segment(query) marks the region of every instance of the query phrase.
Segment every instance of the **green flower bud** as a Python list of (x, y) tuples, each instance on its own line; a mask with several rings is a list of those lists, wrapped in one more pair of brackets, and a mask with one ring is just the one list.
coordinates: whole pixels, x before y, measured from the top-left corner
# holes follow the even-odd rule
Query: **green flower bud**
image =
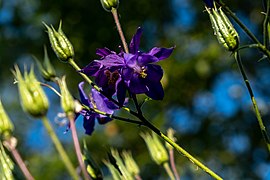
[(121, 173), (122, 177), (122, 179), (131, 180), (133, 179), (130, 173), (127, 168), (123, 162), (122, 158), (120, 156), (118, 151), (114, 149), (111, 149), (111, 153), (113, 157), (116, 161), (116, 167), (117, 165)]
[(38, 118), (44, 116), (47, 112), (49, 105), (48, 99), (47, 98), (43, 90), (40, 85), (39, 81), (36, 79), (33, 68), (32, 67), (29, 73), (25, 72), (23, 77), (18, 67), (19, 66), (15, 66), (15, 71), (12, 72), (17, 80), (18, 88), (20, 96), (20, 100), (23, 110), (33, 116)]
[(129, 151), (123, 151), (122, 154), (123, 159), (125, 163), (125, 165), (127, 169), (133, 177), (134, 176), (139, 175), (139, 173), (140, 171), (138, 166), (132, 156), (131, 152)]
[(66, 114), (71, 113), (73, 113), (75, 109), (75, 104), (74, 100), (67, 87), (66, 80), (65, 81), (65, 76), (63, 76), (58, 82), (60, 88), (61, 94), (61, 104), (62, 108)]
[(60, 21), (59, 27), (57, 32), (53, 27), (53, 26), (50, 27), (44, 23), (44, 24), (47, 29), (51, 46), (57, 56), (61, 61), (66, 62), (67, 62), (69, 58), (73, 58), (74, 56), (74, 51), (73, 47), (71, 43), (65, 35), (63, 31), (62, 30), (62, 22)]
[(221, 44), (229, 51), (233, 51), (237, 49), (239, 45), (239, 37), (237, 32), (226, 15), (224, 13), (221, 8), (217, 9), (215, 8), (217, 7), (213, 8), (210, 9), (206, 7), (206, 9), (209, 15), (212, 26), (213, 30), (214, 28), (214, 33), (216, 36), (220, 44)]
[(11, 159), (6, 153), (4, 148), (0, 140), (0, 179), (5, 180), (11, 180), (15, 179), (12, 172), (13, 172), (14, 168), (14, 164)]
[(103, 179), (103, 177), (102, 173), (100, 169), (96, 163), (91, 156), (86, 145), (85, 140), (83, 143), (84, 145), (83, 154), (82, 156), (88, 173), (91, 177), (91, 178), (95, 180), (96, 179)]
[(41, 74), (44, 79), (44, 80), (49, 81), (53, 81), (53, 80), (56, 76), (56, 72), (50, 61), (50, 59), (48, 57), (47, 49), (45, 45), (44, 48), (44, 60), (42, 65), (41, 62), (35, 57), (33, 57), (35, 60), (37, 64), (38, 68), (41, 73)]
[(152, 136), (148, 133), (144, 134), (141, 134), (141, 136), (144, 140), (147, 146), (151, 156), (154, 161), (159, 165), (160, 165), (168, 161), (169, 159), (168, 154), (165, 148), (159, 140), (156, 134), (152, 133)]
[(102, 5), (102, 6), (106, 11), (111, 12), (111, 11), (113, 8), (117, 9), (119, 5), (119, 0), (100, 0), (100, 1)]
[(11, 136), (12, 133), (14, 129), (14, 126), (7, 114), (4, 108), (3, 107), (1, 100), (0, 101), (0, 136), (4, 139), (5, 139)]

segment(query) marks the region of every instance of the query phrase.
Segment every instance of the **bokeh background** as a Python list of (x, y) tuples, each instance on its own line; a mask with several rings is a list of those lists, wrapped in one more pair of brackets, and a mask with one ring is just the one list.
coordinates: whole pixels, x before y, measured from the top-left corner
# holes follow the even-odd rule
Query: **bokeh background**
[[(119, 14), (123, 29), (128, 42), (139, 26), (143, 27), (144, 31), (141, 43), (141, 50), (146, 51), (155, 46), (164, 47), (176, 46), (175, 50), (171, 57), (159, 63), (165, 71), (163, 82), (165, 93), (164, 101), (149, 101), (142, 107), (147, 118), (164, 132), (170, 127), (174, 128), (176, 132), (177, 142), (189, 152), (226, 179), (270, 179), (270, 170), (269, 155), (264, 144), (257, 121), (252, 109), (252, 105), (238, 69), (232, 55), (219, 45), (213, 33), (208, 16), (204, 9), (203, 1), (193, 0), (120, 0)], [(48, 37), (42, 22), (58, 27), (59, 21), (63, 21), (63, 29), (73, 44), (76, 56), (76, 62), (82, 67), (98, 57), (95, 53), (96, 48), (107, 47), (116, 51), (121, 43), (111, 14), (103, 10), (98, 0), (93, 1), (85, 0), (0, 0), (0, 96), (6, 110), (15, 124), (15, 135), (19, 140), (18, 148), (28, 165), (30, 170), (37, 179), (70, 179), (45, 130), (39, 120), (33, 119), (22, 112), (17, 91), (11, 71), (15, 63), (19, 65), (22, 69), (25, 63), (29, 67), (34, 64), (33, 55), (42, 60), (44, 44), (48, 47), (49, 56), (59, 76), (66, 75), (69, 88), (76, 98), (78, 97), (77, 84), (83, 79), (67, 64), (61, 63), (55, 56), (49, 45)], [(102, 161), (107, 158), (107, 153), (111, 146), (120, 150), (131, 150), (135, 159), (141, 168), (141, 175), (143, 179), (169, 179), (164, 171), (152, 161), (143, 140), (138, 134), (146, 128), (124, 122), (113, 121), (105, 125), (96, 125), (96, 129), (92, 136), (85, 135), (82, 126), (82, 119), (78, 119), (76, 123), (80, 136), (80, 140), (86, 140), (89, 149), (93, 157), (101, 167), (105, 177), (109, 177), (109, 173)], [(263, 55), (255, 49), (244, 49), (242, 53), (242, 59), (259, 105), (266, 127), (270, 130), (270, 64), (268, 60), (258, 61)], [(261, 41), (262, 37), (263, 6), (261, 1), (248, 0), (244, 1), (223, 0)], [(77, 163), (70, 133), (64, 133), (66, 128), (57, 122), (57, 114), (61, 112), (59, 104), (59, 99), (51, 90), (45, 89), (50, 101), (50, 110), (48, 115), (59, 137), (63, 143), (74, 163)], [(176, 159), (177, 169), (182, 179), (211, 179), (208, 175), (193, 164), (185, 157), (176, 153)], [(241, 37), (241, 44), (253, 43), (237, 25), (235, 25)], [(128, 116), (122, 112), (117, 112), (121, 115)]]

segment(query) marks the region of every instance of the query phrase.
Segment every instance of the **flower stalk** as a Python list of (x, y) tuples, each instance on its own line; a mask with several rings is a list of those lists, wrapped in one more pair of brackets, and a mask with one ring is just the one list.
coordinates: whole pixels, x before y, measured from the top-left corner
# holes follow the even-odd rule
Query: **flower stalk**
[(266, 127), (264, 125), (260, 112), (252, 89), (245, 71), (241, 60), (240, 54), (241, 53), (237, 52), (235, 54), (235, 59), (237, 63), (239, 69), (243, 79), (248, 90), (248, 92), (252, 102), (256, 117), (259, 124), (260, 129), (264, 140), (266, 144), (269, 154), (270, 152), (270, 141), (269, 136), (267, 132)]
[(43, 116), (42, 119), (42, 121), (47, 131), (55, 146), (61, 158), (69, 173), (74, 180), (79, 180), (79, 177), (68, 156), (62, 145), (57, 137), (46, 116)]
[(120, 38), (122, 42), (124, 49), (125, 52), (128, 53), (129, 53), (129, 51), (127, 43), (125, 39), (124, 33), (123, 33), (120, 22), (118, 16), (117, 10), (116, 8), (112, 8), (111, 12), (112, 12), (113, 17), (117, 27), (118, 32), (120, 36)]
[(34, 178), (31, 174), (21, 157), (19, 153), (16, 148), (17, 144), (17, 139), (15, 137), (11, 137), (8, 139), (4, 140), (3, 145), (10, 151), (16, 162), (19, 167), (27, 180), (34, 180)]

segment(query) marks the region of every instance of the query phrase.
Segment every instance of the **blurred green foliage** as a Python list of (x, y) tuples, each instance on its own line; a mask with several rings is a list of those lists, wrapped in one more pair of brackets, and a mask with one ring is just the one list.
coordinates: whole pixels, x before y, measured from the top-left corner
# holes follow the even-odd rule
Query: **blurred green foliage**
[[(262, 179), (270, 176), (270, 170), (269, 158), (254, 114), (244, 86), (232, 56), (221, 47), (214, 36), (203, 2), (196, 0), (173, 0), (169, 1), (157, 0), (120, 0), (119, 12), (122, 25), (128, 43), (138, 26), (143, 26), (144, 30), (140, 48), (146, 51), (154, 46), (167, 47), (176, 46), (174, 53), (170, 58), (160, 63), (164, 70), (163, 84), (165, 89), (165, 100), (156, 102), (150, 100), (142, 107), (146, 117), (164, 132), (171, 126), (175, 129), (178, 142), (188, 151), (226, 179)], [(19, 140), (19, 150), (29, 165), (29, 169), (37, 179), (68, 179), (66, 171), (55, 150), (49, 141), (44, 129), (40, 123), (31, 119), (22, 113), (19, 104), (19, 100), (10, 70), (14, 63), (18, 63), (21, 67), (25, 64), (34, 64), (33, 55), (42, 60), (43, 56), (43, 45), (49, 46), (49, 41), (42, 22), (58, 26), (60, 19), (63, 23), (63, 30), (74, 46), (76, 62), (82, 67), (98, 57), (94, 54), (97, 48), (107, 47), (118, 51), (121, 44), (111, 13), (104, 11), (99, 1), (75, 0), (2, 0), (0, 10), (0, 78), (1, 82), (0, 95), (3, 103), (15, 124), (15, 135)], [(138, 133), (147, 129), (129, 123), (113, 121), (104, 126), (96, 125), (96, 130), (91, 137), (84, 135), (81, 126), (81, 118), (77, 123), (81, 139), (86, 139), (89, 150), (94, 158), (102, 168), (104, 174), (108, 176), (108, 170), (101, 161), (107, 158), (107, 153), (111, 147), (131, 150), (134, 157), (141, 169), (141, 176), (145, 179), (167, 178), (166, 173), (159, 167), (152, 162), (146, 147)], [(270, 96), (268, 75), (270, 65), (268, 60), (257, 62), (262, 56), (257, 50), (242, 50), (242, 58), (251, 80), (251, 85), (255, 87), (255, 95), (259, 96), (259, 104), (267, 127), (270, 128), (269, 120), (270, 114), (269, 108)], [(261, 39), (263, 12), (261, 1), (240, 1), (224, 1), (249, 28)], [(77, 85), (82, 79), (71, 67), (57, 60), (52, 50), (48, 47), (48, 54), (59, 76), (66, 74), (69, 90), (78, 98)], [(178, 171), (183, 179), (209, 179), (208, 175), (196, 167), (183, 156), (176, 154), (176, 162)], [(77, 163), (71, 140), (70, 133), (63, 134), (65, 128), (60, 128), (55, 124), (57, 131), (74, 163)], [(51, 102), (49, 116), (52, 121), (60, 110), (59, 103), (59, 98), (48, 91)], [(251, 43), (250, 39), (236, 26), (241, 38), (241, 44)], [(227, 104), (226, 98), (231, 98), (232, 104)], [(225, 85), (229, 77), (233, 83)], [(197, 100), (202, 97), (206, 98), (202, 102)], [(222, 109), (231, 108), (228, 112)], [(124, 116), (128, 115), (124, 112), (120, 112)], [(144, 98), (143, 94), (140, 99)]]

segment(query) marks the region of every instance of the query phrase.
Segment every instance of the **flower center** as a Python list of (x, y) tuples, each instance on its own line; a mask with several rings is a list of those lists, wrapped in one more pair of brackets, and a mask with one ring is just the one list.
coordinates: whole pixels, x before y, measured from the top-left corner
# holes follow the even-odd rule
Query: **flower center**
[(136, 66), (133, 68), (134, 72), (138, 73), (141, 78), (146, 78), (147, 75), (146, 70), (147, 70), (145, 66), (139, 67), (141, 66)]

